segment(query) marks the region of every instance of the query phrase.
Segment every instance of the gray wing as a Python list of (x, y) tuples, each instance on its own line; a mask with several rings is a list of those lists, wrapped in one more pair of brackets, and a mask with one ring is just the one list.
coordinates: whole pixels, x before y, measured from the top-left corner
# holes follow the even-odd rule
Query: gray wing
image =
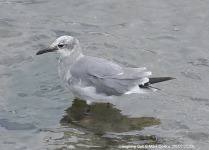
[(123, 68), (107, 60), (101, 58), (86, 56), (85, 56), (81, 58), (72, 65), (71, 74), (72, 74), (76, 75), (80, 77), (80, 76), (88, 74), (88, 75), (92, 75), (101, 78), (103, 78), (107, 76), (112, 76), (123, 73)]
[[(71, 68), (70, 72), (73, 77), (77, 78), (77, 79), (82, 85), (83, 86), (90, 86), (95, 87), (95, 88), (98, 93), (102, 93), (108, 95), (108, 96), (112, 95), (116, 95), (118, 96), (123, 94), (129, 91), (136, 86), (141, 85), (149, 81), (149, 80), (146, 76), (152, 75), (151, 74), (151, 72), (145, 72), (146, 68), (126, 68), (124, 69), (116, 64), (113, 63), (109, 61), (99, 58), (87, 56), (84, 56), (74, 63)], [(147, 92), (148, 88), (144, 89), (141, 89), (145, 92)]]

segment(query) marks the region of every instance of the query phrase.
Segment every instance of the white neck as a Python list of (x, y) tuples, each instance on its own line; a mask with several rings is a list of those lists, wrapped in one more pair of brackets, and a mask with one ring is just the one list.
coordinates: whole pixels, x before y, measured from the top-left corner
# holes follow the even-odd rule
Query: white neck
[(60, 56), (60, 60), (65, 60), (67, 58), (69, 62), (69, 58), (71, 61), (75, 61), (80, 58), (84, 56), (81, 51), (80, 49), (75, 49), (75, 48), (71, 51), (63, 50), (59, 50)]
[(61, 54), (59, 55), (63, 57), (70, 56), (72, 52), (73, 51), (68, 51), (63, 49), (57, 51)]

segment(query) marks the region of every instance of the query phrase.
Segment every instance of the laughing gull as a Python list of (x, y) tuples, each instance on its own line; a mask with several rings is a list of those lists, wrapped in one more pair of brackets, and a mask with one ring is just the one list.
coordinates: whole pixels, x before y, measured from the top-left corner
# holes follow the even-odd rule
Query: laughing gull
[[(176, 79), (172, 77), (167, 77), (147, 78), (151, 75), (151, 71), (146, 71), (146, 67), (138, 68), (123, 68), (116, 64), (110, 61), (100, 58), (88, 56), (83, 55), (81, 49), (80, 45), (77, 39), (73, 37), (69, 36), (61, 36), (49, 47), (43, 50), (38, 51), (36, 55), (38, 55), (49, 52), (54, 52), (56, 51), (60, 53), (59, 65), (58, 66), (59, 75), (63, 82), (70, 91), (77, 97), (86, 101), (89, 107), (92, 102), (103, 102), (116, 97), (128, 94), (137, 93), (147, 93), (159, 90), (149, 85), (167, 80)], [(89, 111), (90, 107), (86, 110)]]

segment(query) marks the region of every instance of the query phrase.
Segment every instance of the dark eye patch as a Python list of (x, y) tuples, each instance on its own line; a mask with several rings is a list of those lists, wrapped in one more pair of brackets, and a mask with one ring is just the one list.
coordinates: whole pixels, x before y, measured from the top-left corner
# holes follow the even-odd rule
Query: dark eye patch
[(59, 42), (58, 47), (62, 48), (64, 45), (64, 43), (60, 43)]

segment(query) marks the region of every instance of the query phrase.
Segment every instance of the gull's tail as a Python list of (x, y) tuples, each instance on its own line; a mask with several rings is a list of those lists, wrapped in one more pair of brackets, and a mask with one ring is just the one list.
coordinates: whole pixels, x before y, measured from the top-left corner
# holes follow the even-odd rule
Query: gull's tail
[(177, 78), (171, 77), (152, 77), (154, 78), (149, 78), (149, 82), (146, 84), (154, 84), (160, 82), (164, 82), (164, 81), (176, 79)]
[(177, 79), (173, 77), (152, 77), (154, 78), (149, 78), (149, 81), (143, 85), (139, 85), (140, 88), (147, 89), (153, 89), (154, 91), (158, 90), (162, 90), (155, 87), (150, 86), (150, 84), (156, 84), (154, 83), (162, 82), (170, 80)]

